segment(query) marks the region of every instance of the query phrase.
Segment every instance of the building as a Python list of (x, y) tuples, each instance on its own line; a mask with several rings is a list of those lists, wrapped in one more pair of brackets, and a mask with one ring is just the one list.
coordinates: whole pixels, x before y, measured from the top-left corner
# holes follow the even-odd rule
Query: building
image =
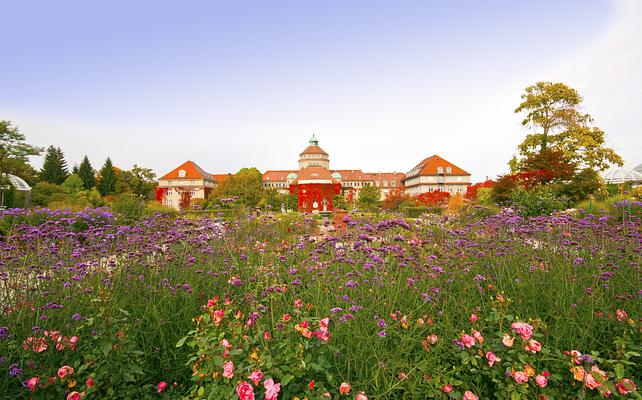
[(405, 175), (403, 182), (406, 194), (413, 196), (428, 192), (439, 191), (449, 192), (451, 195), (458, 194), (464, 194), (471, 183), (471, 174), (437, 155), (433, 155), (423, 160)]
[(164, 175), (159, 179), (159, 184), (156, 190), (156, 200), (165, 206), (178, 209), (180, 208), (181, 201), (190, 201), (196, 199), (206, 199), (214, 188), (221, 182), (229, 177), (231, 174), (211, 174), (206, 172), (192, 161), (186, 161), (175, 169)]
[[(360, 190), (368, 186), (376, 186), (381, 190), (381, 201), (393, 190), (399, 190), (413, 196), (432, 191), (439, 190), (454, 194), (459, 193), (463, 194), (471, 183), (469, 173), (436, 155), (427, 158), (406, 174), (399, 172), (365, 172), (360, 169), (330, 169), (330, 158), (328, 153), (320, 147), (318, 139), (313, 135), (307, 147), (298, 155), (298, 169), (286, 170), (267, 170), (262, 175), (262, 184), (265, 189), (272, 189), (284, 194), (297, 194), (299, 211), (312, 212), (333, 211), (332, 197), (341, 194), (350, 202), (358, 198)], [(192, 161), (188, 161), (160, 178), (157, 190), (157, 200), (169, 207), (180, 208), (180, 203), (190, 199), (205, 199), (218, 184), (228, 178), (231, 174), (209, 174)]]

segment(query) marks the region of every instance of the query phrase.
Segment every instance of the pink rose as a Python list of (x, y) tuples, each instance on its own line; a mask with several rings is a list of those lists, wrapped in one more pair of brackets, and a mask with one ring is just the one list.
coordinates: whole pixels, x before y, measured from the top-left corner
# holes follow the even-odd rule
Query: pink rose
[(168, 384), (164, 381), (162, 381), (158, 383), (157, 388), (157, 393), (162, 393), (168, 386)]
[(87, 378), (87, 379), (85, 383), (88, 388), (90, 388), (94, 386), (94, 382), (92, 378), (91, 377)]
[(72, 391), (67, 395), (66, 400), (80, 400), (82, 399), (82, 395), (78, 392), (76, 391)]
[(453, 386), (451, 384), (447, 384), (442, 387), (442, 391), (446, 393), (449, 393), (453, 391)]
[(513, 374), (513, 376), (516, 382), (519, 384), (528, 382), (529, 378), (528, 373), (524, 371), (518, 371)]
[(355, 396), (355, 400), (368, 400), (367, 395), (366, 397), (365, 392), (361, 391)]
[(238, 395), (240, 400), (253, 400), (255, 399), (252, 385), (247, 382), (243, 381), (241, 381), (237, 386), (236, 390), (237, 394)]
[(533, 353), (537, 353), (537, 352), (541, 351), (542, 345), (537, 341), (533, 339), (531, 339), (524, 345), (524, 349), (527, 351), (531, 351)]
[(541, 375), (537, 375), (535, 378), (536, 385), (542, 388), (546, 387), (547, 383), (547, 379), (545, 376)]
[(476, 342), (474, 337), (471, 336), (467, 334), (465, 334), (462, 336), (462, 340), (461, 340), (465, 347), (470, 348), (474, 346)]
[(227, 361), (229, 362), (224, 363), (224, 371), (222, 375), (225, 378), (231, 379), (234, 375), (234, 365), (232, 361)]
[(266, 388), (265, 400), (276, 400), (278, 396), (278, 394), (280, 390), (280, 384), (275, 384), (272, 378), (265, 380), (264, 384), (265, 390)]
[(473, 333), (473, 337), (478, 341), (481, 343), (485, 342), (484, 341), (484, 338), (481, 333), (481, 332), (478, 331), (476, 329)]
[(492, 367), (493, 366), (495, 362), (499, 362), (502, 360), (496, 356), (493, 352), (487, 352), (486, 354), (486, 358), (488, 361), (490, 367)]
[(533, 326), (529, 324), (521, 322), (516, 322), (511, 324), (511, 328), (518, 334), (521, 336), (523, 340), (527, 340), (531, 337), (533, 330)]
[(476, 322), (478, 319), (477, 315), (473, 313), (473, 315), (472, 313), (469, 319), (472, 322)]
[(328, 317), (324, 318), (319, 321), (320, 329), (323, 332), (327, 332), (330, 320)]
[(35, 391), (37, 386), (39, 382), (39, 378), (37, 377), (32, 377), (25, 382), (25, 386), (27, 387), (29, 391)]
[(62, 367), (57, 371), (57, 376), (61, 379), (65, 378), (68, 374), (70, 375), (74, 373), (74, 368), (66, 365)]
[(263, 335), (264, 340), (269, 341), (271, 339), (271, 335), (269, 331), (265, 331), (264, 330)]
[(262, 372), (259, 370), (254, 370), (250, 375), (250, 380), (252, 380), (255, 385), (258, 385), (262, 378)]
[(466, 400), (479, 400), (479, 397), (475, 395), (475, 394), (470, 391), (466, 391), (463, 396), (463, 399)]
[(342, 383), (341, 384), (339, 390), (340, 394), (349, 394), (351, 387), (349, 383), (344, 382)]

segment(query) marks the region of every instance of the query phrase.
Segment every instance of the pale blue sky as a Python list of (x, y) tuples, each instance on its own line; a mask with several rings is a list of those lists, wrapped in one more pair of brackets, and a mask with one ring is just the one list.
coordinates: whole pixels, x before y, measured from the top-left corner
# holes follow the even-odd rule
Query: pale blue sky
[(13, 120), (34, 144), (61, 146), (71, 166), (87, 154), (96, 168), (109, 156), (122, 169), (135, 164), (149, 166), (161, 175), (189, 158), (211, 173), (233, 172), (246, 165), (261, 169), (295, 169), (297, 157), (314, 131), (331, 158), (331, 168), (359, 168), (369, 171), (407, 171), (423, 158), (436, 153), (473, 173), (475, 181), (506, 171), (506, 163), (527, 132), (519, 125), (520, 117), (513, 112), (525, 87), (539, 80), (562, 81), (578, 89), (585, 98), (585, 107), (631, 167), (642, 161), (642, 132), (639, 113), (642, 108), (642, 30), (635, 21), (642, 20), (642, 3), (636, 0), (510, 1), (301, 1), (113, 1), (1, 2), (0, 119)]

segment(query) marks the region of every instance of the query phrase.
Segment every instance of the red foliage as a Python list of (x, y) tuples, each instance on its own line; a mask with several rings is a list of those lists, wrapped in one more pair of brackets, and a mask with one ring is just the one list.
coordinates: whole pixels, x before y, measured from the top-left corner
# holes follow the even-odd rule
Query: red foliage
[(163, 203), (164, 198), (165, 199), (169, 188), (157, 187), (156, 188), (156, 201), (160, 203)]
[(191, 203), (191, 194), (189, 189), (183, 189), (180, 194), (181, 194), (180, 200), (179, 207), (182, 210), (187, 209), (190, 207)]
[(385, 197), (382, 203), (382, 208), (390, 210), (397, 209), (402, 202), (407, 201), (411, 201), (411, 197), (409, 195), (405, 194), (404, 190), (400, 189), (393, 189), (388, 192)]
[(429, 206), (445, 206), (448, 202), (450, 197), (450, 193), (438, 190), (436, 191), (423, 193), (417, 196), (416, 200), (418, 204)]
[(492, 188), (495, 184), (495, 182), (491, 180), (487, 180), (483, 182), (479, 182), (469, 186), (468, 187), (464, 197), (469, 200), (475, 200), (477, 197), (477, 192), (479, 188)]
[[(325, 209), (331, 212), (333, 208), (332, 199), (333, 196), (340, 193), (341, 185), (337, 183), (333, 184), (294, 184), (290, 185), (290, 194), (296, 194), (298, 199), (298, 210), (303, 212), (322, 211), (324, 210), (323, 202), (325, 198), (326, 204)], [(317, 207), (315, 209), (313, 204), (316, 202)]]

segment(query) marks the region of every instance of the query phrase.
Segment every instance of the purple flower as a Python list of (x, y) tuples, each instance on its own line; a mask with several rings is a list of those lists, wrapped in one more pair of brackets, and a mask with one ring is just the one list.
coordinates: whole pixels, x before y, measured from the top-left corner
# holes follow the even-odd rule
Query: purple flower
[(382, 330), (378, 332), (378, 336), (381, 337), (386, 337), (386, 331), (384, 330)]
[(13, 364), (9, 366), (8, 371), (8, 375), (12, 377), (16, 377), (22, 374), (23, 372), (23, 370), (17, 365), (19, 364)]

